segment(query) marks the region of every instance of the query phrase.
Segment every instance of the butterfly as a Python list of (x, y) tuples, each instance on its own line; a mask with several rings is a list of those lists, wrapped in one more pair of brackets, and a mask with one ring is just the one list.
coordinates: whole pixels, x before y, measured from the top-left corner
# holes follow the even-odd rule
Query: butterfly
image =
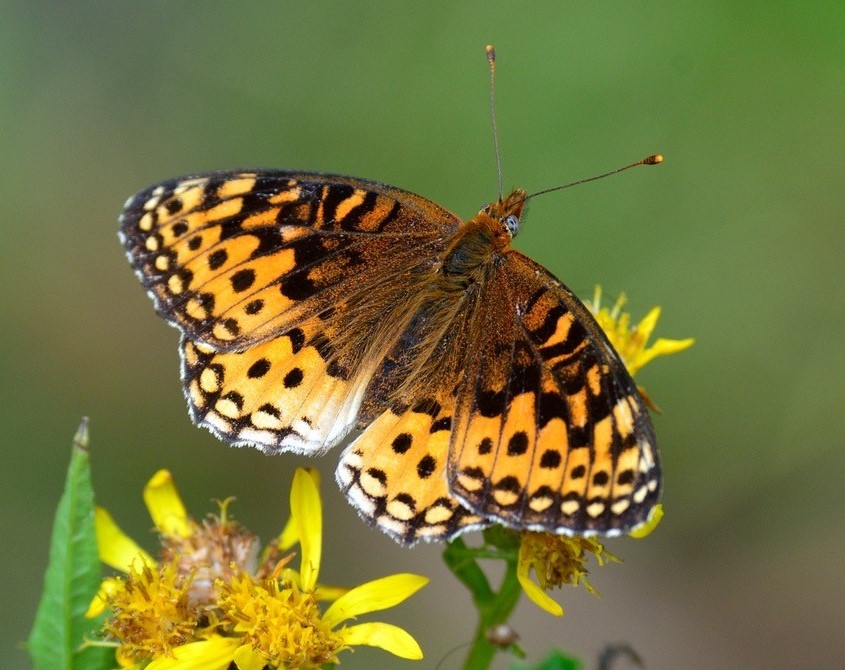
[(192, 420), (232, 446), (254, 446), (267, 453), (321, 454), (357, 433), (340, 458), (335, 478), (361, 516), (403, 544), (451, 538), (464, 531), (496, 522), (513, 528), (571, 535), (620, 534), (643, 524), (660, 495), (661, 481), (655, 434), (645, 404), (624, 365), (588, 309), (548, 270), (511, 247), (528, 196), (519, 189), (492, 202), (466, 221), (424, 197), (379, 182), (321, 173), (268, 170), (211, 172), (165, 181), (130, 197), (122, 212), (120, 237), (130, 262), (161, 316), (180, 331), (181, 377)]

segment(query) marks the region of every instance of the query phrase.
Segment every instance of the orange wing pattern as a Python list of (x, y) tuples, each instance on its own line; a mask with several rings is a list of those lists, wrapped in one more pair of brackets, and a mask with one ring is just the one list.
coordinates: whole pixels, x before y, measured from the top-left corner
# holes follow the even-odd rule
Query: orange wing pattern
[[(548, 272), (517, 252), (506, 252), (493, 264), (479, 288), (465, 292), (457, 308), (446, 302), (418, 306), (420, 312), (372, 382), (368, 397), (383, 395), (389, 408), (374, 416), (368, 428), (344, 451), (337, 473), (339, 483), (359, 512), (401, 542), (409, 544), (421, 539), (446, 539), (462, 531), (494, 522), (517, 528), (568, 534), (616, 534), (644, 522), (659, 495), (660, 475), (653, 429), (635, 385), (588, 310)], [(416, 344), (430, 341), (435, 330), (443, 334), (436, 346), (427, 346), (429, 359)], [(430, 324), (445, 311), (450, 326), (436, 329)], [(379, 393), (377, 380), (392, 380), (393, 387)]]
[(130, 199), (122, 217), (121, 237), (128, 257), (160, 314), (182, 332), (182, 379), (193, 420), (233, 444), (255, 445), (266, 451), (322, 452), (340, 441), (354, 425), (364, 391), (378, 361), (409, 315), (399, 306), (420, 287), (459, 221), (437, 205), (404, 191), (373, 182), (310, 173), (246, 171), (214, 173), (171, 180), (149, 188)]
[(418, 196), (383, 184), (331, 175), (277, 171), (219, 172), (170, 180), (144, 190), (129, 200), (121, 217), (121, 237), (129, 260), (162, 316), (190, 337), (223, 351), (236, 351), (294, 327), (311, 317), (321, 315), (362, 286), (386, 289), (392, 277), (411, 271), (421, 274), (433, 265), (448, 236), (461, 224), (453, 214)]
[(387, 409), (373, 421), (365, 431), (343, 452), (336, 474), (339, 485), (364, 518), (376, 524), (402, 544), (412, 544), (419, 540), (443, 540), (468, 529), (486, 525), (485, 520), (465, 508), (450, 492), (446, 475), (454, 399), (448, 392), (436, 398), (422, 401), (412, 407)]
[(501, 296), (501, 302), (482, 304), (471, 328), (478, 346), (469, 351), (454, 420), (448, 472), (451, 491), (474, 513), (515, 527), (569, 534), (616, 534), (644, 522), (659, 495), (660, 475), (655, 437), (650, 419), (632, 379), (591, 314), (569, 290), (543, 268), (518, 252), (509, 251), (489, 285), (488, 294)]
[(518, 228), (526, 193), (518, 190), (490, 205), (466, 222), (420, 196), (375, 182), (310, 172), (242, 171), (205, 174), (162, 182), (127, 201), (120, 232), (128, 258), (161, 315), (181, 331), (182, 380), (192, 419), (232, 445), (254, 445), (269, 453), (288, 451), (314, 454), (340, 443), (354, 427), (365, 431), (344, 450), (337, 472), (337, 481), (362, 516), (402, 543), (446, 538), (495, 521), (516, 528), (568, 534), (617, 534), (645, 522), (660, 493), (660, 474), (653, 428), (636, 386), (589, 311), (550, 272), (508, 247)]

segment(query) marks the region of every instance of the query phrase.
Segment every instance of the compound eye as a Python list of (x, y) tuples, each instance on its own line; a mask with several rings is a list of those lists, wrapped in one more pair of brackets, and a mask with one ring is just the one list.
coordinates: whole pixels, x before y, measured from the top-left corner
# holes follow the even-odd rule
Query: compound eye
[(511, 214), (504, 218), (503, 222), (512, 237), (516, 236), (519, 230), (519, 220), (517, 216)]

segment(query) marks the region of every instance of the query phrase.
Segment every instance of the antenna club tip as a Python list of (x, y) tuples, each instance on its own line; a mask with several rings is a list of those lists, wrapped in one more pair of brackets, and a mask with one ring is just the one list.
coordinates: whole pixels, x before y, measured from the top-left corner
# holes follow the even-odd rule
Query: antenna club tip
[(664, 158), (662, 154), (655, 154), (645, 158), (643, 161), (644, 164), (651, 165), (655, 165), (663, 162)]
[(495, 61), (495, 55), (496, 57), (494, 46), (489, 44), (485, 48), (485, 53), (486, 51), (487, 58), (491, 63)]

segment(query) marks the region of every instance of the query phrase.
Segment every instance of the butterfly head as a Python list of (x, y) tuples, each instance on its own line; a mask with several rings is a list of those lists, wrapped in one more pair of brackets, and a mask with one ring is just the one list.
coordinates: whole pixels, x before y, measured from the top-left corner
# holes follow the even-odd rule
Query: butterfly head
[(507, 249), (512, 239), (519, 233), (521, 217), (524, 209), (526, 198), (526, 192), (521, 189), (515, 189), (505, 197), (489, 204), (482, 208), (475, 218), (491, 230), (494, 247), (500, 250)]

